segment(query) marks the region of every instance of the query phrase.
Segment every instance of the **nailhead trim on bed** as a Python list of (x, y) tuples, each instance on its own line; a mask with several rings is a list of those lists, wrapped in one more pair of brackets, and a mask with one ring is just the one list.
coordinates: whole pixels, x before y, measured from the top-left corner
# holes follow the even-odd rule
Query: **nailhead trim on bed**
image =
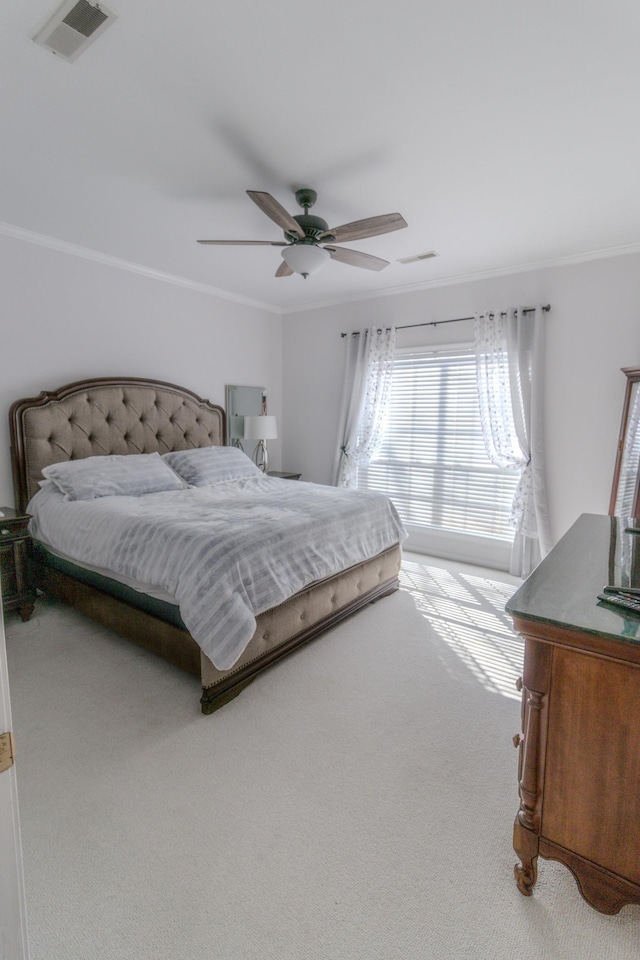
[[(330, 615), (336, 606), (341, 607), (385, 582), (397, 577), (401, 563), (401, 549), (397, 546), (349, 570), (310, 587), (279, 606), (257, 617), (257, 627), (252, 639), (236, 664), (228, 671), (218, 671), (205, 654), (201, 652), (201, 676), (203, 689), (211, 688), (218, 682), (236, 673), (268, 652), (284, 644), (297, 634)], [(277, 638), (277, 642), (273, 642), (272, 637)]]
[(100, 385), (94, 389), (86, 388), (59, 398), (54, 395), (40, 405), (26, 408), (22, 415), (28, 498), (34, 495), (44, 467), (60, 461), (98, 455), (165, 452), (224, 443), (224, 413), (221, 408), (163, 389), (133, 385), (125, 387)]

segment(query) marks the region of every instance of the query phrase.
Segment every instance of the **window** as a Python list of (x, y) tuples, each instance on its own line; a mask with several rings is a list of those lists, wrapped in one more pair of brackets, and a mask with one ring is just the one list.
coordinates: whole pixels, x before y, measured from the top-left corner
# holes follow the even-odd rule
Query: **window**
[[(477, 398), (475, 353), (472, 344), (461, 344), (429, 351), (398, 352), (394, 360), (391, 398), (382, 446), (374, 460), (358, 472), (358, 486), (387, 493), (411, 533), (422, 542), (408, 543), (409, 549), (422, 549), (438, 555), (508, 567), (508, 555), (514, 532), (508, 520), (519, 472), (498, 469), (489, 461), (484, 445)], [(462, 544), (474, 538), (476, 542), (466, 549)]]

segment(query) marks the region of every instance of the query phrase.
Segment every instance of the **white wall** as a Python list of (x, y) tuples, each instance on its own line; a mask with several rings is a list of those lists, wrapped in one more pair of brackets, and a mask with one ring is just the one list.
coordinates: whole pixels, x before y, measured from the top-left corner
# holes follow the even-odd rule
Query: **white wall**
[[(21, 240), (0, 236), (0, 410), (0, 504), (14, 504), (9, 455), (8, 409), (12, 401), (40, 393), (86, 377), (127, 375), (159, 379), (182, 385), (224, 407), (226, 384), (244, 384), (267, 387), (270, 413), (282, 416), (281, 317), (275, 314)], [(280, 441), (268, 444), (274, 470), (280, 466)]]
[[(286, 315), (283, 328), (284, 467), (302, 471), (306, 479), (326, 483), (331, 482), (343, 370), (344, 342), (339, 333), (381, 323), (410, 324), (469, 316), (478, 310), (550, 303), (551, 310), (546, 316), (545, 399), (547, 477), (552, 535), (555, 542), (582, 512), (607, 513), (625, 384), (621, 366), (640, 366), (640, 255), (634, 254), (441, 287)], [(471, 324), (462, 323), (398, 331), (399, 346), (471, 339)]]
[[(302, 471), (307, 480), (331, 481), (345, 345), (340, 333), (379, 323), (409, 324), (467, 316), (480, 309), (548, 302), (545, 382), (548, 484), (553, 537), (557, 540), (581, 512), (607, 512), (625, 382), (620, 367), (640, 365), (640, 255), (635, 254), (437, 288), (280, 316), (257, 308), (222, 299), (13, 238), (0, 236), (0, 407), (5, 411), (0, 418), (0, 504), (13, 504), (7, 414), (11, 401), (85, 377), (121, 374), (157, 378), (181, 384), (224, 406), (224, 384), (237, 383), (267, 387), (270, 411), (280, 418), (282, 440), (269, 443), (272, 466)], [(471, 337), (468, 323), (398, 332), (398, 344), (450, 342)]]

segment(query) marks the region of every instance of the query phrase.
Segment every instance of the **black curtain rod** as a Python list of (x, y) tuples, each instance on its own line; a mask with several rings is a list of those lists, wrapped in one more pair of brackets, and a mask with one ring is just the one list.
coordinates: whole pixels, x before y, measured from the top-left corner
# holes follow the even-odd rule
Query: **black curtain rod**
[[(427, 326), (436, 326), (447, 323), (468, 321), (476, 318), (472, 317), (464, 317), (449, 320), (426, 322), (417, 324), (396, 326), (396, 329), (406, 329), (414, 327)], [(527, 307), (522, 310), (523, 315), (533, 311), (534, 313), (537, 308), (533, 307)], [(543, 305), (541, 309), (547, 313), (550, 309), (550, 304)], [(499, 316), (506, 316), (508, 312), (502, 311)], [(488, 315), (492, 317), (493, 313)]]
[[(433, 321), (414, 324), (397, 326), (396, 330), (425, 326), (436, 326), (449, 323), (467, 321), (475, 319), (473, 316), (440, 321)], [(532, 307), (526, 307), (521, 312), (525, 314), (530, 312), (534, 312), (538, 308)], [(550, 304), (542, 305), (542, 310), (546, 312), (550, 311)], [(352, 332), (352, 336), (358, 336), (360, 331)], [(502, 311), (499, 316), (506, 316), (508, 312)], [(349, 335), (344, 332), (340, 335), (343, 338)], [(493, 314), (488, 315), (493, 317)]]

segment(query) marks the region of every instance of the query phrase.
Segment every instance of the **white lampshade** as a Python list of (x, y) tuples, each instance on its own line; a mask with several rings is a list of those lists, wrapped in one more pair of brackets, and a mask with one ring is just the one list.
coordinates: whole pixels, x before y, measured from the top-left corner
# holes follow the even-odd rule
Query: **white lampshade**
[(272, 415), (261, 415), (257, 416), (244, 416), (244, 439), (259, 440), (277, 439), (277, 430), (276, 417)]
[(290, 268), (295, 272), (300, 274), (305, 278), (321, 269), (330, 258), (329, 252), (323, 248), (312, 244), (300, 243), (286, 247), (282, 252), (282, 257)]

